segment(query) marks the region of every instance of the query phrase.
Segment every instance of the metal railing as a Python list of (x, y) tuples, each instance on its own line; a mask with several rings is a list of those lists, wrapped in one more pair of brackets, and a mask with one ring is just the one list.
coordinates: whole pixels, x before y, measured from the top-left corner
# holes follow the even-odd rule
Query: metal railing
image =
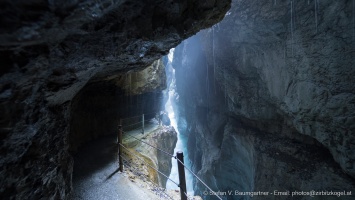
[[(144, 134), (144, 122), (149, 120), (144, 120), (144, 114), (140, 116), (129, 117), (131, 118), (120, 119), (120, 123), (118, 126), (118, 136), (117, 134), (118, 142), (118, 148), (119, 170), (123, 173), (123, 160), (129, 163), (128, 159), (123, 156), (124, 150), (129, 154), (135, 157), (144, 164), (163, 176), (180, 188), (180, 196), (181, 200), (186, 200), (191, 199), (187, 193), (185, 173), (185, 168), (200, 182), (209, 190), (211, 194), (215, 196), (221, 200), (223, 199), (215, 192), (200, 178), (190, 169), (184, 164), (184, 159), (183, 152), (179, 151), (174, 155), (162, 149), (148, 143), (134, 136), (123, 130), (122, 122), (126, 119), (130, 119), (138, 117), (141, 117), (142, 121), (133, 124), (125, 125), (125, 127), (129, 127), (137, 124), (141, 124), (141, 126), (134, 130), (142, 129), (142, 133)], [(160, 171), (155, 167), (148, 163), (137, 155), (131, 150), (122, 143), (123, 135), (124, 134), (153, 148), (177, 160), (179, 179), (179, 183), (172, 179), (167, 175)], [(167, 198), (174, 199), (168, 195), (165, 191), (162, 191)], [(152, 184), (155, 182), (151, 180)]]

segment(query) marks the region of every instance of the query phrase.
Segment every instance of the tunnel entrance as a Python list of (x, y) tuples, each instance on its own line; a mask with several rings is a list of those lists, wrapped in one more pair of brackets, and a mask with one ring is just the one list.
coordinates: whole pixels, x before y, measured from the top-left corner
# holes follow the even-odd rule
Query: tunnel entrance
[[(107, 135), (111, 135), (117, 133), (117, 128), (120, 118), (127, 118), (144, 114), (145, 113), (151, 113), (158, 112), (160, 109), (162, 94), (157, 91), (134, 95), (127, 95), (126, 92), (119, 87), (113, 82), (101, 82), (97, 83), (91, 83), (84, 87), (74, 99), (72, 104), (71, 119), (70, 134), (69, 139), (71, 152), (75, 152), (80, 145), (99, 137)], [(154, 117), (152, 114), (146, 117)]]
[(136, 117), (144, 114), (146, 123), (146, 131), (151, 127), (149, 121), (154, 118), (159, 111), (163, 101), (161, 89), (165, 87), (165, 72), (161, 61), (157, 61), (143, 70), (138, 72), (131, 72), (119, 75), (115, 75), (115, 77), (102, 80), (95, 80), (86, 84), (74, 98), (71, 105), (70, 131), (68, 139), (69, 143), (69, 151), (74, 156), (73, 179), (73, 193), (70, 199), (76, 199), (80, 198), (89, 199), (98, 199), (94, 196), (105, 194), (108, 199), (117, 199), (118, 195), (123, 196), (117, 193), (118, 184), (122, 180), (117, 176), (113, 176), (118, 172), (117, 153), (117, 135), (119, 122), (124, 120), (124, 123), (134, 124), (143, 121), (141, 117)]

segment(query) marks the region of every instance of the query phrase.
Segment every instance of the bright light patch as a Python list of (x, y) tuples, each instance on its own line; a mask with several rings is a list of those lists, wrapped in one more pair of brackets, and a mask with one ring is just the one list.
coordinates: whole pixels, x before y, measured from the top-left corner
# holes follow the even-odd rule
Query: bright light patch
[[(191, 169), (191, 165), (187, 158), (188, 158), (188, 153), (186, 147), (186, 138), (183, 138), (178, 129), (178, 125), (174, 110), (173, 103), (174, 105), (175, 89), (175, 69), (171, 69), (173, 79), (168, 87), (168, 99), (165, 105), (165, 110), (167, 113), (170, 119), (171, 127), (172, 125), (177, 133), (177, 135), (178, 139), (174, 150), (174, 154), (175, 156), (177, 151), (182, 150), (184, 154), (185, 159), (184, 160), (184, 164)], [(186, 183), (187, 191), (188, 195), (194, 195), (193, 186), (193, 178), (191, 174), (185, 170)], [(177, 163), (176, 159), (172, 158), (172, 166), (171, 173), (169, 177), (171, 179), (177, 182), (179, 182), (178, 175)], [(178, 190), (179, 189), (175, 184), (168, 180), (167, 179), (166, 188), (169, 189), (174, 189)], [(170, 63), (172, 62), (174, 54), (174, 49), (175, 48), (171, 49), (168, 55), (168, 59)]]
[(168, 59), (170, 63), (172, 63), (174, 55), (175, 48), (173, 48), (169, 50)]

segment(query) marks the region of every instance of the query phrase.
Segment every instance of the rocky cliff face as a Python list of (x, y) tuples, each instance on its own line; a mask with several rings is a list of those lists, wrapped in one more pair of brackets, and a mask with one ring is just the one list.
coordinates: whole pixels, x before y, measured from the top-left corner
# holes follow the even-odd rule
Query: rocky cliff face
[[(354, 135), (354, 112), (354, 79), (349, 78), (355, 74), (354, 51), (355, 39), (352, 31), (354, 27), (350, 17), (354, 15), (351, 2), (314, 1), (312, 5), (301, 1), (281, 2), (277, 4), (264, 4), (250, 5), (245, 1), (235, 1), (236, 8), (221, 26), (221, 35), (230, 35), (231, 37), (219, 40), (217, 35), (215, 41), (232, 41), (229, 47), (220, 49), (215, 56), (222, 55), (229, 56), (227, 52), (229, 48), (233, 49), (233, 55), (230, 61), (218, 64), (221, 73), (216, 74), (216, 79), (221, 79), (225, 76), (239, 76), (245, 73), (248, 80), (229, 82), (226, 85), (227, 90), (235, 92), (231, 96), (232, 103), (230, 109), (234, 112), (252, 119), (274, 119), (277, 112), (271, 110), (275, 104), (277, 109), (284, 117), (285, 122), (295, 128), (299, 133), (313, 137), (329, 149), (334, 158), (342, 167), (344, 171), (354, 177), (355, 173)], [(240, 86), (249, 82), (253, 82), (249, 88)], [(255, 98), (241, 98), (253, 94)], [(230, 25), (235, 27), (231, 33)], [(259, 15), (258, 10), (263, 10)], [(250, 104), (250, 100), (256, 103)]]
[[(195, 170), (216, 189), (248, 191), (259, 190), (338, 190), (354, 190), (355, 167), (354, 140), (354, 81), (351, 77), (355, 75), (354, 50), (355, 45), (353, 20), (354, 12), (351, 1), (336, 2), (332, 1), (264, 1), (253, 2), (244, 0), (235, 0), (232, 7), (223, 21), (212, 28), (201, 32), (197, 37), (190, 39), (176, 49), (174, 65), (177, 71), (177, 84), (183, 116), (188, 123), (189, 145)], [(202, 185), (197, 185), (197, 190), (204, 191)]]
[[(177, 139), (177, 134), (172, 126), (163, 126), (147, 136), (148, 137), (144, 138), (146, 142), (150, 144), (171, 154), (174, 154), (174, 149), (176, 145)], [(172, 165), (171, 161), (171, 157), (154, 148), (142, 143), (140, 143), (136, 148), (144, 155), (151, 159), (155, 167), (161, 172), (166, 175), (169, 175), (171, 171)], [(156, 175), (157, 179), (156, 183), (160, 186), (164, 188), (166, 187), (167, 178), (160, 174), (154, 171)], [(149, 169), (152, 171), (154, 170)]]
[[(1, 184), (0, 199), (64, 199), (71, 190), (72, 159), (68, 152), (69, 144), (69, 136), (74, 129), (77, 133), (88, 123), (93, 127), (98, 127), (92, 113), (85, 113), (78, 109), (79, 113), (73, 113), (73, 108), (78, 108), (82, 104), (98, 106), (87, 111), (105, 108), (104, 102), (96, 103), (103, 99), (98, 95), (90, 102), (90, 96), (97, 92), (109, 97), (114, 87), (105, 88), (116, 74), (145, 68), (165, 54), (184, 39), (194, 34), (199, 30), (208, 27), (222, 19), (230, 4), (230, 0), (216, 1), (145, 1), (123, 0), (82, 1), (78, 0), (54, 1), (29, 0), (15, 2), (6, 0), (1, 2), (0, 21), (0, 56), (2, 63), (0, 71), (0, 114), (1, 151), (0, 174)], [(84, 126), (70, 127), (72, 117), (85, 115), (92, 119), (85, 122), (77, 121)], [(113, 130), (111, 124), (103, 123), (109, 127), (105, 131)], [(99, 133), (90, 133), (91, 138)], [(86, 94), (80, 99), (79, 93)], [(107, 106), (112, 105), (109, 98)], [(101, 114), (102, 122), (105, 118)], [(104, 129), (95, 129), (101, 132)]]
[[(151, 145), (171, 154), (174, 154), (174, 149), (176, 145), (177, 139), (177, 134), (172, 126), (160, 126), (156, 125), (156, 129), (146, 132), (145, 135), (140, 134), (134, 134), (134, 131), (123, 134), (123, 144), (127, 147), (129, 151), (124, 150), (124, 158), (130, 161), (126, 167), (133, 168), (129, 170), (134, 171), (137, 175), (145, 181), (151, 182), (160, 187), (165, 189), (167, 179), (161, 174), (156, 171), (157, 168), (162, 174), (168, 175), (170, 174), (172, 166), (171, 159), (172, 157), (148, 145)], [(142, 142), (130, 136), (132, 134), (137, 138), (143, 141)], [(137, 155), (139, 158), (138, 160)], [(149, 164), (150, 166), (146, 165)], [(138, 173), (143, 172), (140, 174)]]

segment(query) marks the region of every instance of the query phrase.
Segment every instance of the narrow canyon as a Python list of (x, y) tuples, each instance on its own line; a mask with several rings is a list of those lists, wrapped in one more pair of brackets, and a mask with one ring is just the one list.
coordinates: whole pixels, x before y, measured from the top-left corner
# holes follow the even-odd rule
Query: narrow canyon
[[(209, 188), (187, 171), (190, 191), (206, 200), (275, 199), (354, 199), (355, 187), (355, 0), (260, 0), (168, 0), (164, 1), (138, 0), (22, 0), (16, 1), (2, 0), (0, 4), (0, 135), (1, 139), (0, 178), (0, 199), (69, 199), (76, 189), (73, 185), (73, 170), (79, 164), (73, 159), (84, 146), (108, 136), (117, 134), (120, 119), (147, 113), (161, 113), (168, 136), (161, 132), (148, 137), (147, 141), (172, 153), (176, 143), (186, 152), (185, 162), (191, 169)], [(172, 163), (158, 152), (145, 150), (142, 146), (141, 154), (149, 157), (165, 173), (173, 173)], [(151, 175), (161, 187), (169, 187), (169, 180), (159, 174)], [(156, 115), (147, 115), (142, 120), (154, 120)], [(172, 109), (165, 109), (168, 101)]]

